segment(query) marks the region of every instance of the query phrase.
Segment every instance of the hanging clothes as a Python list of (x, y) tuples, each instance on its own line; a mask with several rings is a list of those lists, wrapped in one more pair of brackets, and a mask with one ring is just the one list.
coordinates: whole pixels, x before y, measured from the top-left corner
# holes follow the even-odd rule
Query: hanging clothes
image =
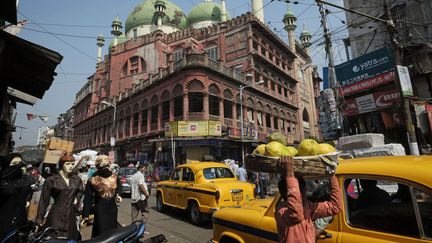
[(46, 213), (46, 210), (50, 202), (50, 197), (54, 198), (54, 203), (51, 208), (44, 224), (42, 228), (53, 227), (59, 229), (55, 233), (55, 237), (64, 237), (68, 239), (80, 240), (80, 235), (76, 216), (78, 215), (79, 211), (75, 204), (76, 199), (78, 203), (83, 194), (83, 185), (81, 180), (78, 176), (74, 174), (69, 177), (69, 186), (60, 173), (58, 174), (47, 178), (44, 183), (38, 207), (38, 211), (36, 219), (36, 223), (41, 224), (44, 222), (44, 217)]
[(115, 200), (117, 195), (121, 194), (121, 184), (117, 175), (108, 171), (102, 172), (98, 171), (87, 181), (86, 189), (84, 197), (83, 218), (87, 218), (90, 214), (93, 202), (94, 204), (94, 219), (92, 231), (92, 237), (95, 237), (99, 235), (103, 232), (110, 229), (117, 228), (117, 220), (118, 208)]

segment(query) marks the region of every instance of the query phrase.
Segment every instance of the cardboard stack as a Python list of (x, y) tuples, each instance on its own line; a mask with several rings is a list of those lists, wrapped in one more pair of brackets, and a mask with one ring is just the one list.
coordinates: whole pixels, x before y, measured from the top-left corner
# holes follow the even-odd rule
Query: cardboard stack
[(343, 137), (339, 138), (339, 148), (342, 152), (338, 155), (343, 159), (377, 156), (401, 156), (406, 155), (404, 147), (400, 144), (385, 144), (384, 138), (383, 134), (368, 133), (366, 134), (361, 134)]
[(48, 142), (45, 150), (44, 163), (53, 164), (57, 164), (61, 156), (64, 152), (72, 152), (74, 144), (73, 142), (56, 138), (51, 138)]

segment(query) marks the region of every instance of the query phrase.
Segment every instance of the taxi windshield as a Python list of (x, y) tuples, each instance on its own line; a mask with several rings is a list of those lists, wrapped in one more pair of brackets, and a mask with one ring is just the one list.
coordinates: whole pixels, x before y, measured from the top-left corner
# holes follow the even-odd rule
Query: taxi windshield
[(234, 174), (232, 172), (229, 168), (219, 167), (215, 167), (211, 168), (207, 168), (203, 170), (204, 177), (207, 179), (212, 179), (229, 178), (235, 178)]

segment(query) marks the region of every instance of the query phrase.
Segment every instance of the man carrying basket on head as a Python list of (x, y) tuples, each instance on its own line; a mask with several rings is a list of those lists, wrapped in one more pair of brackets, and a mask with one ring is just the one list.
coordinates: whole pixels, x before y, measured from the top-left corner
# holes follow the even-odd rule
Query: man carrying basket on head
[(314, 220), (324, 217), (335, 215), (341, 211), (342, 205), (342, 195), (336, 178), (333, 174), (330, 179), (331, 189), (330, 200), (325, 202), (313, 203), (307, 200), (306, 197), (305, 182), (303, 178), (296, 178), (294, 175), (293, 162), (291, 157), (285, 156), (281, 156), (281, 166), (286, 170), (278, 185), (279, 191), (283, 199), (277, 206), (275, 215), (280, 243), (291, 242), (295, 242), (314, 243), (316, 238), (314, 223)]

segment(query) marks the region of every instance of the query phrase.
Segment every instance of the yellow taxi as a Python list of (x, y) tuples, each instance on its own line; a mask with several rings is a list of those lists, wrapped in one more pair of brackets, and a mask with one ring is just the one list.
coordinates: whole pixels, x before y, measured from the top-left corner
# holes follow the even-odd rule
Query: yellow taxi
[[(333, 220), (319, 237), (318, 242), (351, 243), (373, 243), (402, 242), (406, 243), (417, 242), (432, 242), (432, 156), (401, 156), (399, 157), (374, 157), (344, 160), (339, 164), (336, 175), (343, 194), (343, 207), (342, 212), (335, 216)], [(278, 193), (274, 198), (262, 200), (258, 199), (245, 204), (236, 209), (226, 208), (213, 213), (213, 243), (237, 242), (244, 243), (279, 242), (276, 225), (274, 217), (276, 205), (280, 202), (281, 198)], [(369, 182), (375, 185), (374, 195), (368, 197), (369, 190), (363, 190)]]
[(199, 225), (205, 218), (209, 218), (214, 211), (224, 207), (238, 207), (242, 204), (254, 199), (254, 184), (238, 181), (231, 169), (223, 163), (213, 162), (197, 162), (177, 166), (167, 181), (162, 181), (157, 184), (156, 199), (157, 197), (156, 206), (157, 210), (163, 212), (168, 207), (173, 207), (187, 210), (192, 223)]

